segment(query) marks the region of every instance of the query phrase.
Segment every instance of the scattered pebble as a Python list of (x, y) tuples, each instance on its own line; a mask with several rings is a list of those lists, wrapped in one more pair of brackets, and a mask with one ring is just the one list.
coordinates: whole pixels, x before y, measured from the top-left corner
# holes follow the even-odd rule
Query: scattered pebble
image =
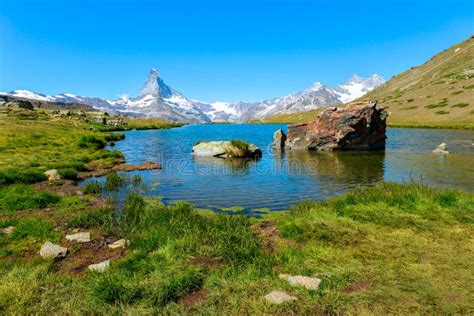
[(88, 232), (83, 232), (74, 234), (68, 235), (66, 235), (66, 239), (69, 241), (74, 241), (83, 243), (88, 242), (90, 242), (90, 233)]
[(281, 291), (274, 291), (266, 295), (265, 296), (265, 300), (270, 303), (275, 304), (281, 304), (286, 302), (291, 301), (297, 300), (297, 297), (291, 296), (285, 292)]
[(302, 276), (300, 275), (295, 276), (291, 276), (286, 274), (280, 274), (279, 277), (288, 281), (291, 285), (303, 287), (310, 290), (318, 290), (321, 282), (322, 280), (318, 278)]
[(120, 239), (108, 245), (108, 248), (111, 249), (116, 249), (125, 247), (130, 242), (124, 239)]
[(13, 226), (9, 226), (9, 227), (4, 228), (0, 230), (3, 233), (9, 236), (13, 233), (14, 229), (14, 227)]
[(92, 264), (88, 266), (88, 269), (92, 271), (99, 272), (103, 272), (107, 269), (109, 268), (110, 264), (110, 260), (107, 260), (96, 264)]
[(61, 180), (62, 178), (57, 169), (52, 169), (44, 172), (44, 175), (49, 179), (47, 180), (52, 181)]
[(44, 258), (63, 258), (66, 256), (68, 249), (52, 243), (50, 242), (45, 242), (42, 246), (40, 250), (40, 255)]

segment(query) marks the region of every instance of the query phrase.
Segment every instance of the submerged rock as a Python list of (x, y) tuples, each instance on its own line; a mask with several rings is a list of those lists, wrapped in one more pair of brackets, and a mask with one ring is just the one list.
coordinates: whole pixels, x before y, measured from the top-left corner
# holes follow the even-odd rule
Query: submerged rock
[(279, 277), (288, 281), (291, 285), (303, 287), (310, 290), (315, 290), (319, 289), (320, 284), (322, 280), (317, 278), (311, 277), (302, 276), (300, 275), (294, 276), (283, 274), (282, 273)]
[(447, 149), (447, 145), (445, 143), (441, 143), (441, 144), (437, 146), (437, 148), (432, 151), (433, 153), (440, 154), (449, 154), (449, 152), (445, 149)]
[(92, 271), (99, 272), (103, 272), (109, 268), (110, 264), (110, 260), (106, 260), (104, 261), (96, 264), (92, 264), (88, 266), (88, 269)]
[(286, 302), (291, 301), (297, 300), (297, 297), (291, 296), (285, 292), (281, 291), (273, 291), (265, 296), (265, 300), (270, 303), (275, 304), (281, 304)]
[(276, 149), (284, 149), (287, 137), (286, 135), (281, 128), (274, 133), (273, 139), (273, 147)]
[(386, 132), (386, 120), (388, 113), (382, 108), (377, 108), (376, 103), (354, 103), (341, 108), (330, 109), (322, 112), (317, 120), (305, 123), (289, 125), (286, 147), (290, 149), (305, 149), (325, 151), (336, 150), (358, 150), (381, 149), (385, 148)]
[(44, 258), (63, 258), (66, 256), (68, 249), (52, 243), (50, 242), (45, 242), (41, 248), (40, 251), (40, 255)]
[(193, 146), (192, 153), (193, 155), (201, 157), (218, 157), (225, 158), (229, 157), (236, 158), (259, 158), (262, 156), (262, 152), (257, 146), (253, 144), (249, 144), (241, 141), (211, 141), (209, 142), (200, 142)]
[(68, 235), (66, 235), (66, 239), (70, 241), (74, 241), (83, 243), (88, 242), (90, 242), (90, 233), (88, 232), (83, 232), (74, 234)]
[(49, 179), (47, 180), (52, 181), (61, 180), (62, 178), (57, 169), (52, 169), (44, 172), (44, 175)]

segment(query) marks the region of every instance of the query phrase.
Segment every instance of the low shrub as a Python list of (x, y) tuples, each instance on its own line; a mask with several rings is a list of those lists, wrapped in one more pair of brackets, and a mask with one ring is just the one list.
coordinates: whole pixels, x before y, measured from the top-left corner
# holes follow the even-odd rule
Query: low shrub
[(450, 107), (457, 108), (463, 108), (469, 106), (469, 104), (467, 103), (458, 103), (453, 105)]
[(73, 216), (68, 219), (67, 223), (69, 227), (80, 228), (87, 228), (111, 225), (113, 221), (113, 209), (109, 208), (102, 208), (100, 209), (91, 211), (83, 212)]
[(31, 185), (18, 184), (9, 186), (0, 189), (0, 209), (6, 211), (13, 211), (27, 209), (33, 209), (44, 208), (61, 200), (60, 196), (56, 194), (48, 192), (36, 192)]
[(88, 182), (82, 189), (84, 194), (99, 195), (101, 194), (102, 190), (102, 185), (100, 182), (96, 181), (90, 181), (92, 182)]
[(70, 180), (77, 180), (78, 178), (78, 171), (74, 169), (70, 168), (65, 168), (67, 169), (59, 169), (58, 172), (62, 177), (62, 178)]
[(100, 149), (105, 147), (105, 142), (102, 140), (93, 136), (82, 136), (79, 141), (78, 143), (78, 147), (81, 148), (89, 148), (91, 147), (95, 149)]
[(0, 186), (18, 183), (27, 184), (31, 184), (47, 180), (47, 177), (40, 171), (25, 171), (9, 170), (0, 171)]
[(109, 173), (106, 177), (106, 180), (105, 189), (111, 191), (117, 191), (121, 188), (126, 184), (126, 178), (123, 174), (119, 174), (115, 172), (111, 172), (113, 173)]

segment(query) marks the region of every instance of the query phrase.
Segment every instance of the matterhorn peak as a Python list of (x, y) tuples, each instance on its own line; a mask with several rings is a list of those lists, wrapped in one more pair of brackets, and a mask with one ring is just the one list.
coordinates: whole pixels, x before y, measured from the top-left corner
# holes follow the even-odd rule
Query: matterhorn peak
[(167, 98), (171, 97), (172, 93), (171, 89), (163, 80), (160, 76), (159, 72), (154, 68), (152, 68), (145, 83), (143, 87), (140, 91), (140, 97), (144, 97), (150, 95), (154, 97)]

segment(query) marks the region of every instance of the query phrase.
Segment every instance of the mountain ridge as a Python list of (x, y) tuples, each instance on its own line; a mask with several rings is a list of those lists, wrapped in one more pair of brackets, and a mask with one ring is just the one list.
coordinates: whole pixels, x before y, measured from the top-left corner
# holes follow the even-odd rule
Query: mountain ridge
[(288, 95), (256, 102), (247, 102), (243, 101), (235, 103), (221, 102), (211, 103), (190, 99), (167, 84), (156, 69), (152, 68), (137, 97), (124, 96), (116, 100), (107, 100), (95, 97), (86, 97), (68, 93), (63, 93), (50, 96), (25, 90), (15, 90), (8, 93), (0, 93), (0, 95), (6, 95), (50, 102), (67, 103), (81, 103), (91, 106), (95, 109), (121, 115), (154, 117), (173, 122), (196, 123), (203, 123), (220, 121), (241, 122), (265, 118), (277, 114), (293, 113), (321, 108), (349, 101), (361, 96), (384, 82), (383, 78), (377, 75), (373, 75), (367, 79), (354, 74), (344, 83), (333, 88), (317, 82), (305, 89)]

